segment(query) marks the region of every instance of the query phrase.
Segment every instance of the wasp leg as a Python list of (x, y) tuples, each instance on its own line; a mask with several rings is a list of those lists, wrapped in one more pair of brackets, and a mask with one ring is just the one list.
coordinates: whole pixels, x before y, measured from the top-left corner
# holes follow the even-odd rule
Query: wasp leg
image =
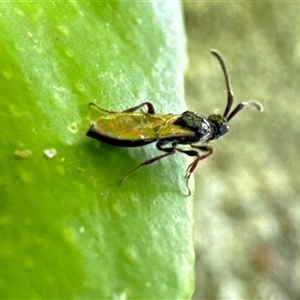
[(156, 145), (156, 146), (158, 150), (166, 152), (166, 153), (155, 157), (146, 161), (139, 165), (134, 169), (125, 175), (119, 182), (121, 184), (131, 175), (136, 171), (142, 167), (153, 163), (161, 159), (170, 155), (173, 155), (176, 151), (177, 149), (175, 148), (177, 144), (178, 143), (173, 143), (172, 142), (171, 147), (165, 148), (161, 147), (163, 146), (163, 143), (159, 141), (158, 141)]
[[(127, 113), (133, 112), (139, 109), (144, 106), (148, 107), (147, 108), (146, 112), (149, 114), (155, 114), (155, 110), (153, 104), (149, 102), (145, 102), (141, 104), (123, 111), (121, 112), (129, 112)], [(91, 102), (90, 101), (89, 106), (93, 106), (102, 111), (108, 113), (120, 113), (115, 111), (111, 111), (101, 108), (100, 106), (93, 102)]]
[(155, 114), (155, 109), (152, 103), (148, 102), (145, 102), (141, 104), (136, 106), (123, 111), (124, 112), (133, 112), (139, 109), (144, 106), (148, 107), (147, 108), (146, 112), (149, 114)]
[[(209, 146), (203, 146), (189, 145), (193, 148), (196, 148), (198, 151), (194, 150), (188, 150), (176, 149), (177, 151), (185, 154), (189, 156), (193, 156), (196, 157), (194, 161), (189, 165), (186, 171), (185, 178), (187, 187), (189, 192), (188, 195), (189, 197), (191, 194), (191, 192), (188, 184), (191, 174), (193, 173), (197, 166), (200, 160), (203, 160), (209, 156), (213, 153), (213, 148)], [(206, 154), (202, 155), (199, 154), (199, 150), (207, 152)]]
[(94, 102), (90, 102), (89, 105), (89, 106), (93, 106), (102, 111), (108, 113), (115, 113), (117, 112), (106, 110), (102, 108), (95, 103)]

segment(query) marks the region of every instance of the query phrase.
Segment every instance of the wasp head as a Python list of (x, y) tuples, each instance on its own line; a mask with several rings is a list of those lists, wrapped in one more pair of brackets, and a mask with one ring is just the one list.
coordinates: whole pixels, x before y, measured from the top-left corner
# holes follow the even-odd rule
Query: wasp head
[(224, 135), (229, 131), (229, 126), (227, 120), (223, 116), (215, 114), (213, 114), (208, 117), (208, 121), (211, 127), (211, 133), (210, 140), (215, 140)]

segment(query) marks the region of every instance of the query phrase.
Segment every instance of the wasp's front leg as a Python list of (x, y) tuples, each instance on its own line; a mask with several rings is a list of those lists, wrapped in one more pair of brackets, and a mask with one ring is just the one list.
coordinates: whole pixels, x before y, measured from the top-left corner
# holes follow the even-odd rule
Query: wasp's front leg
[[(191, 192), (188, 184), (191, 175), (195, 170), (200, 160), (203, 160), (209, 156), (213, 153), (213, 148), (209, 146), (200, 146), (192, 145), (193, 144), (189, 145), (193, 148), (195, 148), (198, 150), (183, 150), (178, 148), (177, 151), (185, 154), (189, 156), (193, 156), (196, 157), (194, 161), (189, 165), (186, 171), (185, 178), (187, 187), (189, 192), (188, 195), (189, 197), (191, 194)], [(207, 152), (206, 154), (202, 155), (200, 155), (199, 150)]]

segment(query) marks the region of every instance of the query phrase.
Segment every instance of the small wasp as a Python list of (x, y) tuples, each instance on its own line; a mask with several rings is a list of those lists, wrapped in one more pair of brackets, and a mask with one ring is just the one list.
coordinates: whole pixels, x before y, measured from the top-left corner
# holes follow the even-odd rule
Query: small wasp
[[(103, 109), (93, 102), (88, 105), (94, 106), (106, 114), (92, 124), (86, 135), (111, 145), (123, 147), (137, 147), (146, 145), (155, 142), (158, 150), (164, 152), (164, 154), (154, 157), (142, 163), (122, 178), (121, 183), (141, 167), (151, 164), (161, 159), (179, 152), (196, 158), (187, 168), (185, 176), (186, 185), (190, 196), (191, 192), (188, 183), (191, 175), (196, 168), (200, 160), (203, 160), (213, 153), (213, 148), (207, 145), (203, 145), (217, 139), (226, 134), (229, 130), (229, 123), (234, 116), (244, 108), (248, 106), (255, 106), (260, 112), (264, 108), (257, 102), (249, 102), (239, 103), (230, 113), (234, 99), (225, 62), (221, 54), (215, 50), (211, 50), (212, 55), (216, 57), (220, 64), (225, 78), (227, 93), (227, 105), (223, 114), (212, 114), (206, 118), (191, 111), (186, 111), (181, 114), (156, 114), (152, 103), (146, 102), (121, 112), (110, 111)], [(182, 149), (178, 147), (180, 145), (189, 145), (191, 149)], [(143, 107), (146, 107), (146, 112), (135, 112)], [(196, 143), (203, 143), (197, 146)]]

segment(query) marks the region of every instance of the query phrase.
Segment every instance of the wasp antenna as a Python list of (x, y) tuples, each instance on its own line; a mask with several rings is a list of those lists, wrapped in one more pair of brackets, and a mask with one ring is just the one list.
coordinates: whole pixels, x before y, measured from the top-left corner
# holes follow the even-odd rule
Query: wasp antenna
[(256, 107), (261, 113), (263, 111), (263, 107), (259, 102), (251, 101), (252, 102), (247, 102), (239, 103), (235, 108), (230, 114), (227, 118), (228, 123), (239, 111), (240, 111), (244, 108), (248, 106), (252, 106)]
[(246, 103), (245, 102), (246, 106), (253, 106), (257, 108), (260, 112), (263, 112), (264, 110), (263, 106), (258, 102), (255, 101), (251, 101)]
[(211, 50), (211, 54), (215, 56), (218, 60), (221, 66), (225, 79), (226, 86), (227, 92), (227, 105), (224, 112), (223, 117), (227, 117), (229, 113), (233, 103), (234, 99), (234, 95), (230, 85), (229, 77), (225, 61), (221, 54), (217, 51), (215, 50)]

